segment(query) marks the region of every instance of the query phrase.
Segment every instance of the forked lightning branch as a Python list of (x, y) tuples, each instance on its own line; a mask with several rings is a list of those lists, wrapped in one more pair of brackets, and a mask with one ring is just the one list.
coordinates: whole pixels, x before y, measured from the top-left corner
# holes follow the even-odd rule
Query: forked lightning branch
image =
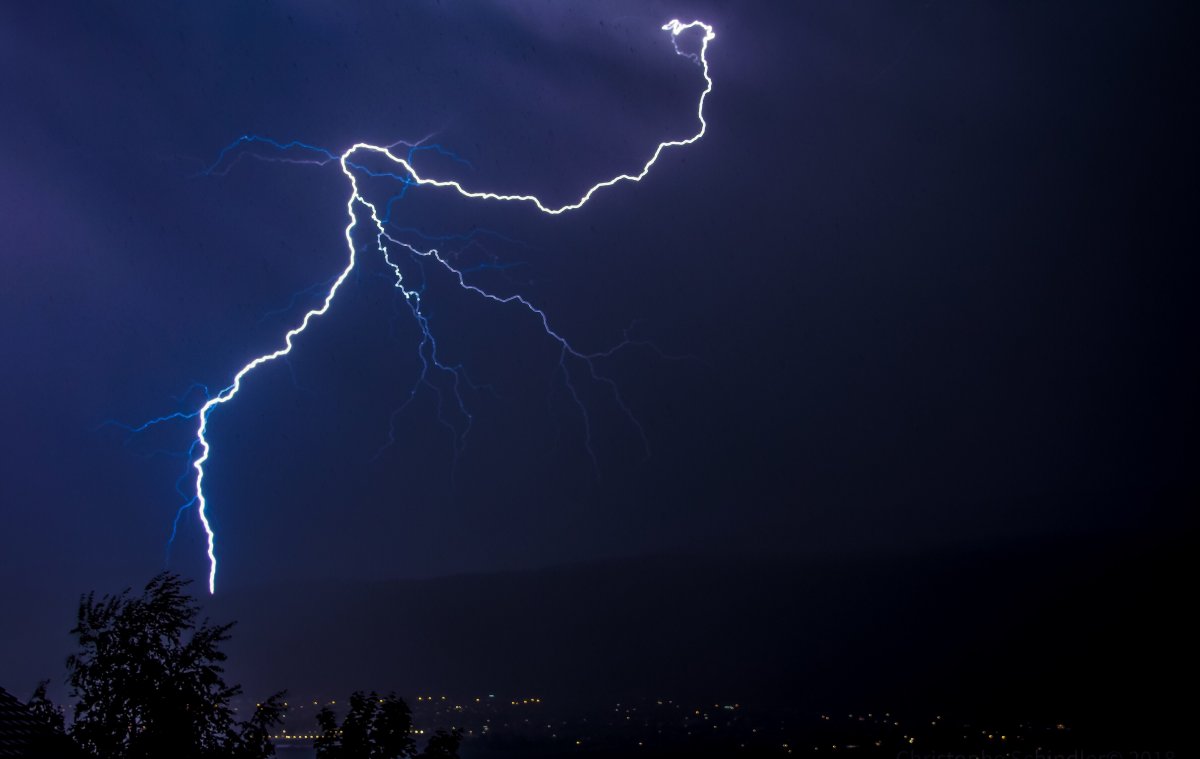
[[(215, 592), (217, 568), (217, 538), (209, 517), (210, 502), (205, 494), (206, 467), (214, 443), (210, 439), (208, 425), (214, 411), (233, 400), (257, 368), (290, 354), (297, 339), (313, 321), (326, 313), (357, 263), (356, 249), (352, 236), (365, 214), (375, 231), (375, 247), (394, 275), (394, 283), (411, 310), (424, 336), (421, 351), (423, 371), (434, 369), (456, 373), (458, 368), (441, 363), (421, 309), (419, 289), (406, 287), (396, 256), (401, 253), (430, 261), (445, 270), (460, 287), (480, 297), (525, 309), (536, 318), (548, 336), (561, 346), (561, 366), (567, 386), (576, 403), (580, 405), (565, 362), (570, 359), (585, 367), (590, 379), (608, 386), (622, 411), (628, 411), (614, 382), (597, 372), (592, 360), (601, 355), (578, 351), (552, 327), (547, 314), (521, 295), (496, 295), (468, 282), (462, 271), (436, 249), (422, 249), (388, 233), (384, 214), (359, 191), (359, 173), (365, 169), (353, 159), (369, 154), (394, 166), (392, 175), (411, 186), (435, 188), (482, 201), (531, 204), (544, 214), (559, 215), (582, 208), (598, 191), (625, 182), (638, 182), (646, 176), (665, 150), (692, 144), (705, 135), (704, 104), (713, 87), (707, 56), (708, 43), (715, 38), (713, 27), (697, 20), (686, 24), (674, 19), (661, 28), (670, 34), (676, 53), (695, 62), (702, 69), (704, 84), (697, 106), (698, 131), (688, 137), (660, 142), (637, 172), (620, 174), (592, 185), (576, 201), (554, 207), (533, 194), (507, 194), (469, 188), (458, 182), (421, 175), (411, 163), (411, 151), (407, 157), (393, 153), (394, 146), (379, 146), (358, 142), (339, 155), (299, 143), (283, 144), (261, 138), (243, 138), (222, 152), (222, 158), (234, 146), (258, 139), (282, 149), (297, 146), (323, 155), (316, 163), (338, 161), (351, 189), (345, 205), (348, 219), (344, 232), (348, 256), (344, 269), (332, 281), (319, 305), (307, 311), (296, 326), (284, 333), (280, 346), (249, 361), (235, 373), (231, 382), (217, 394), (206, 393), (205, 403), (194, 411), (173, 413), (130, 429), (135, 432), (172, 420), (197, 420), (196, 435), (188, 451), (189, 471), (194, 473), (194, 490), (178, 513), (194, 505), (206, 535), (209, 593)], [(681, 50), (678, 37), (691, 29), (700, 36), (698, 54)]]

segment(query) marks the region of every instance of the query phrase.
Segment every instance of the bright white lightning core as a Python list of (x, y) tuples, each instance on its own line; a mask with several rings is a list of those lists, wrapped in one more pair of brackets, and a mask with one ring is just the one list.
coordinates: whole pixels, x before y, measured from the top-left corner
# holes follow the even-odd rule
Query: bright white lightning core
[[(593, 185), (575, 202), (556, 207), (548, 206), (537, 196), (505, 194), (467, 189), (457, 181), (436, 179), (421, 176), (407, 159), (394, 155), (389, 148), (359, 142), (340, 155), (340, 165), (350, 184), (351, 192), (346, 204), (349, 220), (344, 233), (349, 255), (346, 266), (333, 282), (320, 305), (305, 313), (300, 323), (285, 334), (282, 347), (253, 359), (237, 372), (231, 384), (219, 393), (210, 397), (196, 413), (172, 415), (164, 418), (199, 418), (192, 451), (200, 451), (191, 463), (195, 473), (195, 494), (193, 499), (207, 538), (207, 555), (209, 562), (208, 588), (210, 593), (215, 592), (217, 561), (215, 549), (216, 537), (208, 516), (208, 503), (204, 491), (205, 465), (210, 456), (211, 445), (207, 435), (211, 411), (235, 398), (245, 378), (257, 368), (291, 353), (295, 339), (315, 319), (328, 311), (339, 289), (356, 265), (356, 254), (352, 233), (358, 222), (356, 204), (367, 209), (376, 228), (378, 249), (396, 276), (395, 286), (402, 291), (406, 299), (419, 301), (419, 292), (404, 287), (400, 270), (389, 255), (389, 244), (402, 247), (414, 254), (430, 258), (456, 275), (460, 286), (490, 299), (505, 303), (516, 302), (539, 316), (547, 332), (562, 344), (564, 351), (586, 360), (587, 356), (578, 353), (550, 329), (546, 315), (520, 296), (495, 296), (465, 282), (461, 272), (454, 268), (435, 250), (421, 251), (388, 235), (377, 209), (360, 192), (350, 159), (360, 151), (377, 154), (397, 165), (413, 184), (452, 189), (463, 197), (495, 201), (514, 201), (532, 204), (543, 213), (556, 215), (583, 207), (598, 190), (626, 181), (637, 182), (647, 175), (665, 149), (689, 145), (703, 137), (707, 127), (703, 112), (705, 101), (713, 86), (706, 54), (709, 42), (716, 37), (711, 25), (696, 20), (688, 23), (672, 20), (661, 28), (671, 33), (676, 52), (695, 61), (702, 67), (705, 87), (699, 98), (697, 114), (700, 126), (698, 131), (689, 138), (661, 142), (636, 174), (624, 173)], [(681, 51), (675, 38), (693, 27), (703, 31), (698, 55)]]

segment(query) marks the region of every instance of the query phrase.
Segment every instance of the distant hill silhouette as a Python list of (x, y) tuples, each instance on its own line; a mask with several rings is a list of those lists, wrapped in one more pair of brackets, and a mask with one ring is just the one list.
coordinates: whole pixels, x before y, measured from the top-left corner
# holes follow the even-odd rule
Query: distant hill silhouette
[(923, 709), (1083, 723), (1116, 737), (1172, 734), (1183, 729), (1183, 705), (1172, 702), (1165, 684), (1188, 685), (1194, 674), (1191, 655), (1185, 656), (1184, 613), (1189, 535), (1169, 539), (1050, 539), (907, 557), (788, 561), (686, 557), (653, 557), (493, 575), (468, 575), (430, 580), (317, 584), (218, 596), (211, 606), (214, 617), (240, 619), (230, 647), (232, 669), (250, 690), (287, 686), (296, 697), (343, 693), (355, 688), (393, 688), (406, 693), (540, 695), (557, 704), (592, 705), (640, 695), (781, 703), (812, 709)]

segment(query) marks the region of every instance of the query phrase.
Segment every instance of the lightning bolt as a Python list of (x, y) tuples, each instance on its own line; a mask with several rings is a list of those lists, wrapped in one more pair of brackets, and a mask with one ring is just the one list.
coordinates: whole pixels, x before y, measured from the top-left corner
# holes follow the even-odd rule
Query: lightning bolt
[[(670, 33), (675, 52), (701, 66), (705, 85), (697, 105), (698, 131), (690, 137), (660, 142), (637, 173), (623, 173), (590, 186), (576, 201), (557, 206), (549, 205), (533, 194), (509, 194), (469, 189), (459, 182), (423, 176), (411, 162), (416, 151), (432, 149), (461, 162), (465, 162), (439, 146), (403, 143), (380, 146), (359, 142), (340, 154), (298, 141), (284, 142), (246, 135), (225, 148), (202, 174), (226, 173), (245, 152), (228, 161), (227, 156), (239, 146), (252, 142), (267, 144), (280, 154), (262, 159), (323, 166), (337, 161), (351, 188), (346, 204), (348, 219), (344, 234), (349, 258), (344, 268), (331, 282), (320, 304), (306, 312), (298, 325), (287, 331), (279, 348), (252, 359), (236, 372), (231, 383), (215, 395), (204, 389), (204, 403), (196, 410), (171, 413), (137, 426), (119, 425), (131, 433), (141, 432), (155, 425), (176, 420), (198, 420), (195, 436), (186, 454), (194, 474), (194, 495), (185, 495), (182, 486), (188, 472), (176, 484), (176, 490), (188, 500), (177, 511), (171, 535), (173, 541), (182, 512), (194, 505), (207, 538), (208, 590), (214, 594), (217, 570), (216, 537), (209, 515), (204, 486), (212, 444), (207, 434), (212, 411), (235, 399), (249, 375), (259, 367), (291, 354), (298, 336), (329, 310), (340, 288), (355, 268), (357, 255), (352, 236), (359, 222), (359, 209), (365, 209), (374, 227), (376, 248), (394, 275), (394, 281), (416, 319), (423, 336), (418, 351), (423, 367), (418, 382), (427, 382), (431, 368), (453, 375), (451, 390), (470, 427), (470, 420), (459, 389), (465, 380), (461, 368), (443, 363), (438, 357), (436, 344), (421, 306), (421, 289), (406, 287), (400, 268), (392, 254), (400, 251), (445, 270), (462, 289), (500, 304), (519, 306), (532, 314), (561, 349), (559, 364), (568, 392), (582, 413), (587, 434), (586, 445), (594, 463), (588, 414), (574, 386), (566, 361), (570, 357), (586, 366), (589, 379), (608, 387), (619, 408), (634, 423), (645, 444), (645, 434), (625, 404), (615, 383), (595, 370), (593, 359), (610, 356), (623, 346), (643, 344), (628, 337), (617, 347), (596, 354), (578, 351), (552, 327), (547, 314), (521, 295), (497, 295), (467, 281), (462, 271), (436, 249), (422, 250), (388, 233), (392, 204), (413, 186), (425, 186), (453, 191), (464, 198), (530, 204), (546, 215), (558, 215), (581, 208), (600, 190), (625, 182), (641, 182), (666, 149), (687, 146), (702, 138), (707, 130), (703, 107), (713, 87), (707, 56), (708, 44), (716, 37), (713, 27), (700, 21), (685, 23), (673, 19), (661, 28)], [(372, 177), (389, 177), (405, 184), (400, 193), (389, 200), (383, 212), (360, 192), (357, 171)], [(679, 47), (678, 37), (691, 28), (702, 32), (698, 53), (686, 52)], [(353, 159), (363, 154), (391, 164), (393, 171), (375, 172)], [(410, 148), (404, 157), (392, 151), (401, 144)], [(456, 433), (456, 452), (467, 431)], [(302, 151), (303, 158), (290, 157), (293, 151)]]

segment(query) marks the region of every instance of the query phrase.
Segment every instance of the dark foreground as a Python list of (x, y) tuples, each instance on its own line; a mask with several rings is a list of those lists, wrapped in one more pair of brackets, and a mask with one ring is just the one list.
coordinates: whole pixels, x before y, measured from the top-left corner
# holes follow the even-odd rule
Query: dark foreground
[[(784, 708), (734, 704), (686, 705), (669, 700), (647, 700), (615, 704), (610, 709), (564, 719), (551, 705), (527, 699), (496, 702), (485, 697), (462, 704), (435, 696), (432, 703), (423, 700), (417, 715), (422, 725), (459, 726), (468, 734), (460, 754), (465, 759), (517, 759), (523, 757), (644, 757), (658, 759), (721, 757), (858, 756), (916, 759), (923, 757), (1006, 757), (1082, 759), (1086, 757), (1164, 759), (1189, 755), (1167, 739), (1138, 740), (1064, 723), (1009, 722), (1002, 720), (969, 720), (950, 714), (917, 715), (894, 712), (819, 714)], [(310, 740), (280, 740), (279, 755), (285, 759), (299, 759), (313, 756)]]

